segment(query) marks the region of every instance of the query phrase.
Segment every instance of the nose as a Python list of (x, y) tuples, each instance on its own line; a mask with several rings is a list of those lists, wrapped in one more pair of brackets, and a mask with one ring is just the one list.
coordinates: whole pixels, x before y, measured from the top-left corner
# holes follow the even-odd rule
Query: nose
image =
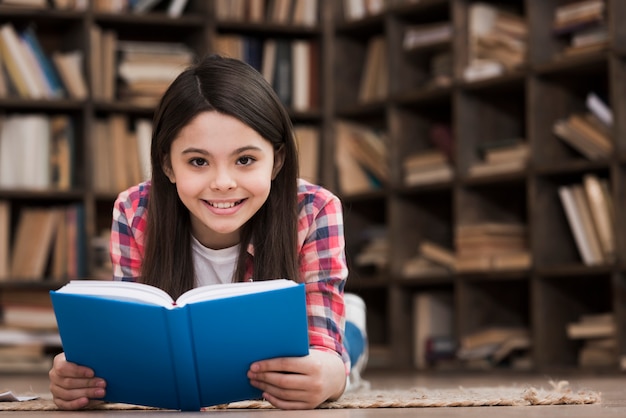
[(210, 187), (215, 190), (228, 190), (232, 189), (236, 187), (236, 183), (235, 178), (232, 172), (228, 168), (222, 167), (216, 167), (213, 171), (211, 180)]

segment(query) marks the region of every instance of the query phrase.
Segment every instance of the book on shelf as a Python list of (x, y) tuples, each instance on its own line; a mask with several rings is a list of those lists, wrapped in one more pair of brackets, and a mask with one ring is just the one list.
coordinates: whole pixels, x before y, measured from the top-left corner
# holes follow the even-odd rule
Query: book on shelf
[(410, 25), (405, 28), (402, 46), (404, 50), (409, 51), (414, 49), (423, 48), (440, 45), (451, 41), (453, 32), (452, 24), (449, 22), (438, 22), (432, 23)]
[(5, 200), (0, 200), (0, 282), (9, 278), (10, 266), (10, 234), (9, 234), (11, 222), (11, 206), (9, 201)]
[(0, 5), (9, 7), (14, 6), (31, 8), (36, 9), (44, 9), (48, 8), (48, 0), (1, 0)]
[(335, 126), (335, 134), (336, 146), (335, 161), (338, 171), (340, 191), (345, 194), (353, 194), (379, 189), (383, 183), (387, 181), (389, 174), (389, 168), (387, 164), (387, 152), (385, 146), (386, 134), (377, 132), (376, 130), (365, 125), (346, 121), (336, 121)]
[(34, 25), (30, 25), (18, 34), (24, 49), (30, 58), (29, 61), (38, 81), (44, 93), (44, 97), (51, 98), (61, 98), (65, 96), (65, 89), (58, 73), (51, 59), (44, 50), (40, 42)]
[(151, 173), (150, 148), (152, 124), (150, 120), (143, 118), (135, 119), (133, 127), (128, 122), (128, 118), (123, 114), (111, 114), (105, 119), (101, 118), (95, 119), (92, 128), (94, 143), (92, 150), (94, 157), (93, 172), (94, 188), (97, 192), (106, 193), (118, 193), (133, 185), (148, 179)]
[(566, 185), (558, 187), (558, 194), (577, 248), (584, 265), (595, 265), (604, 263), (604, 258), (601, 252), (600, 246), (592, 221), (591, 216), (582, 185)]
[(53, 246), (55, 229), (58, 222), (58, 212), (47, 208), (41, 208), (32, 207), (28, 208), (23, 208), (20, 212), (11, 257), (10, 276), (15, 279), (30, 280), (39, 279), (44, 277), (46, 265)]
[(455, 234), (456, 261), (455, 267), (458, 272), (470, 272), (494, 270), (522, 270), (530, 267), (532, 260), (528, 246), (525, 225), (511, 222), (504, 223), (488, 222), (465, 224), (456, 227)]
[[(469, 81), (499, 75), (504, 71), (512, 70), (522, 65), (526, 61), (527, 45), (527, 25), (524, 18), (512, 12), (485, 2), (477, 2), (470, 5), (468, 19), (469, 54), (466, 70), (464, 74), (465, 79)], [(491, 68), (484, 65), (485, 61), (498, 64)]]
[(460, 339), (460, 347), (464, 349), (471, 349), (492, 344), (502, 344), (508, 340), (514, 338), (528, 338), (530, 334), (527, 327), (519, 326), (501, 326), (495, 325), (482, 328), (474, 332), (463, 335)]
[(413, 304), (412, 309), (413, 315), (413, 360), (415, 367), (421, 370), (429, 368), (429, 364), (427, 356), (427, 348), (428, 341), (434, 337), (454, 337), (454, 309), (453, 296), (452, 292), (440, 291), (424, 291), (416, 293), (413, 297)]
[(117, 64), (117, 33), (113, 30), (109, 30), (103, 29), (96, 25), (90, 26), (90, 52), (89, 56), (90, 66), (91, 82), (90, 86), (93, 97), (97, 100), (105, 100), (110, 101), (114, 99), (116, 87), (115, 82), (117, 74), (116, 72)]
[(6, 68), (7, 73), (16, 89), (19, 96), (23, 98), (36, 99), (44, 98), (46, 94), (40, 81), (38, 81), (33, 63), (28, 57), (18, 33), (12, 23), (5, 23), (0, 28), (0, 53), (2, 57), (2, 62)]
[(606, 154), (610, 154), (613, 150), (613, 144), (610, 137), (604, 135), (601, 131), (596, 129), (593, 124), (589, 122), (585, 114), (577, 113), (572, 113), (567, 119), (570, 126), (578, 132), (589, 142), (594, 143), (596, 147), (602, 150)]
[(407, 279), (418, 278), (423, 278), (444, 277), (450, 275), (450, 270), (447, 268), (428, 259), (420, 254), (411, 257), (404, 262), (402, 266), (402, 277)]
[(451, 270), (455, 270), (456, 257), (455, 253), (451, 250), (430, 240), (423, 240), (419, 246), (419, 253), (427, 259), (435, 263), (443, 266)]
[(53, 188), (61, 190), (69, 190), (74, 186), (75, 148), (75, 134), (73, 120), (67, 115), (55, 115), (50, 117), (50, 147), (49, 158), (50, 174), (49, 185)]
[(517, 161), (528, 161), (530, 150), (528, 144), (523, 139), (513, 138), (486, 143), (479, 145), (477, 149), (478, 153), (486, 163), (499, 163)]
[[(0, 126), (0, 188), (13, 189), (37, 189), (42, 190), (57, 186), (53, 181), (51, 174), (53, 163), (52, 129), (50, 116), (39, 114), (16, 114), (3, 117)], [(29, 164), (24, 164), (23, 161), (29, 161)]]
[(247, 372), (253, 362), (267, 358), (305, 356), (309, 351), (307, 318), (304, 285), (283, 279), (265, 281), (221, 284), (192, 289), (175, 300), (158, 288), (138, 283), (94, 280), (74, 281), (56, 291), (50, 292), (66, 357), (70, 361), (91, 367), (96, 375), (108, 381), (105, 400), (171, 409), (198, 410), (202, 407), (261, 397), (262, 391), (250, 385)]
[(568, 323), (566, 327), (567, 335), (570, 339), (588, 339), (609, 338), (615, 336), (616, 328), (615, 317), (613, 313), (600, 313), (594, 314), (581, 315), (578, 321)]
[(318, 184), (319, 174), (319, 149), (320, 133), (317, 127), (309, 125), (295, 125), (294, 132), (298, 152), (299, 172), (299, 176), (304, 179), (315, 184)]
[(615, 228), (614, 222), (611, 215), (611, 210), (609, 207), (612, 203), (605, 191), (608, 187), (608, 182), (604, 179), (600, 179), (596, 174), (588, 173), (583, 176), (583, 187), (589, 206), (594, 228), (597, 234), (604, 260), (608, 262), (613, 262), (616, 258), (616, 253), (614, 232)]
[(408, 186), (427, 184), (444, 181), (449, 181), (453, 178), (454, 170), (450, 164), (447, 156), (437, 149), (427, 149), (409, 155), (403, 160), (404, 178), (404, 183)]
[(115, 42), (117, 47), (117, 76), (121, 81), (118, 92), (119, 100), (140, 105), (151, 106), (155, 105), (171, 82), (187, 67), (193, 62), (194, 52), (186, 45), (179, 42), (159, 42), (119, 40)]
[(597, 93), (593, 92), (589, 92), (586, 97), (585, 103), (588, 110), (592, 113), (609, 128), (613, 126), (613, 113), (611, 108)]
[(79, 100), (85, 99), (88, 94), (88, 88), (85, 80), (84, 71), (84, 56), (83, 51), (78, 50), (64, 52), (56, 51), (52, 53), (52, 60), (70, 97)]
[(378, 270), (383, 270), (389, 263), (389, 241), (387, 236), (380, 236), (376, 237), (371, 237), (360, 250), (354, 258), (355, 266), (362, 267), (373, 267)]
[(295, 25), (300, 25), (309, 27), (313, 27), (318, 24), (319, 18), (319, 7), (318, 0), (294, 0), (294, 3), (292, 17), (292, 23)]
[(79, 205), (49, 207), (26, 207), (21, 209), (17, 216), (17, 224), (14, 236), (9, 248), (8, 265), (8, 276), (16, 280), (41, 281), (45, 276), (55, 280), (63, 280), (69, 278), (75, 278), (85, 274), (85, 265), (86, 259), (82, 252), (85, 239), (83, 208)]
[[(560, 119), (555, 122), (552, 129), (554, 134), (560, 139), (584, 156), (590, 160), (600, 160), (608, 158), (613, 150), (613, 146), (609, 139), (601, 136), (590, 136), (586, 129), (592, 129), (590, 124), (583, 118), (575, 118), (576, 122), (572, 122), (572, 117), (564, 119)], [(587, 128), (581, 129), (581, 123), (587, 124)]]
[(468, 169), (468, 175), (471, 177), (478, 177), (523, 172), (527, 166), (527, 161), (522, 159), (513, 159), (509, 161), (491, 162), (482, 161), (472, 164)]
[(479, 177), (493, 175), (521, 172), (526, 169), (530, 153), (528, 145), (524, 140), (515, 138), (506, 139), (480, 144), (477, 148), (477, 152), (481, 159), (477, 162), (473, 163), (468, 169), (468, 175), (471, 177)]
[(560, 5), (555, 9), (552, 27), (553, 32), (558, 35), (566, 34), (597, 25), (605, 20), (605, 11), (606, 7), (605, 0), (581, 0)]
[(345, 20), (359, 20), (372, 15), (376, 15), (382, 12), (387, 6), (385, 0), (342, 0), (343, 4), (343, 15)]
[(187, 5), (188, 1), (189, 0), (170, 0), (166, 10), (166, 14), (170, 17), (175, 18), (180, 17), (183, 13)]
[(367, 44), (365, 60), (359, 86), (358, 97), (358, 101), (364, 103), (383, 99), (387, 97), (388, 91), (388, 66), (386, 41), (384, 37), (380, 36), (374, 36), (368, 40)]

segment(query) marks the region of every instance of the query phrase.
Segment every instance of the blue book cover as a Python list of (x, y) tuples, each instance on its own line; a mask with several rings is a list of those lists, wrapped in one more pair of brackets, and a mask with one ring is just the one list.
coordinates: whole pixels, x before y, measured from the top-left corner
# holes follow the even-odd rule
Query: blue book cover
[(45, 77), (45, 80), (51, 90), (53, 97), (60, 98), (64, 97), (65, 93), (65, 90), (56, 69), (49, 58), (44, 51), (37, 37), (35, 30), (32, 26), (28, 26), (20, 35), (23, 40), (32, 51), (40, 66)]
[[(261, 391), (250, 385), (247, 373), (251, 362), (278, 357), (304, 356), (308, 354), (308, 331), (304, 285), (283, 279), (277, 280), (207, 286), (190, 290), (174, 302), (164, 291), (143, 284), (113, 281), (75, 280), (58, 290), (50, 292), (65, 353), (68, 361), (92, 367), (97, 375), (107, 381), (105, 401), (183, 410), (198, 410), (202, 407), (261, 397)], [(152, 298), (159, 296), (155, 301), (133, 296), (136, 289)]]

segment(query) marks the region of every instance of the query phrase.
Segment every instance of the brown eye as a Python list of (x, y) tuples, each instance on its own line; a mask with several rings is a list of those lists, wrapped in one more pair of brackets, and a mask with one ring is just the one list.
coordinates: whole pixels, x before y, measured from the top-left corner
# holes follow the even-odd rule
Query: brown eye
[(194, 158), (190, 160), (190, 164), (197, 167), (200, 167), (208, 165), (207, 161), (205, 159), (201, 158)]

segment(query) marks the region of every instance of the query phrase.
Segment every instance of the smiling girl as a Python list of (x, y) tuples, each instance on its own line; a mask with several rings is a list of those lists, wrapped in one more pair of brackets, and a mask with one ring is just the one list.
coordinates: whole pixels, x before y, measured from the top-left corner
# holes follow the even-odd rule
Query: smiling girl
[[(341, 204), (337, 197), (321, 187), (298, 179), (298, 161), (292, 125), (287, 113), (269, 84), (251, 66), (233, 59), (210, 56), (180, 74), (165, 93), (155, 113), (151, 151), (152, 179), (119, 194), (114, 206), (111, 245), (115, 280), (139, 281), (162, 288), (174, 298), (194, 287), (219, 283), (288, 278), (305, 284), (309, 330), (310, 352), (306, 357), (269, 359), (251, 364), (248, 374), (251, 384), (262, 390), (265, 399), (281, 409), (312, 409), (327, 400), (338, 398), (344, 391), (351, 362), (343, 344), (345, 313), (343, 293), (347, 272), (344, 248), (343, 223)], [(56, 405), (63, 409), (80, 409), (105, 395), (106, 383), (89, 369), (67, 361), (59, 353), (50, 372), (51, 390)], [(221, 319), (206, 318), (207, 322)]]

